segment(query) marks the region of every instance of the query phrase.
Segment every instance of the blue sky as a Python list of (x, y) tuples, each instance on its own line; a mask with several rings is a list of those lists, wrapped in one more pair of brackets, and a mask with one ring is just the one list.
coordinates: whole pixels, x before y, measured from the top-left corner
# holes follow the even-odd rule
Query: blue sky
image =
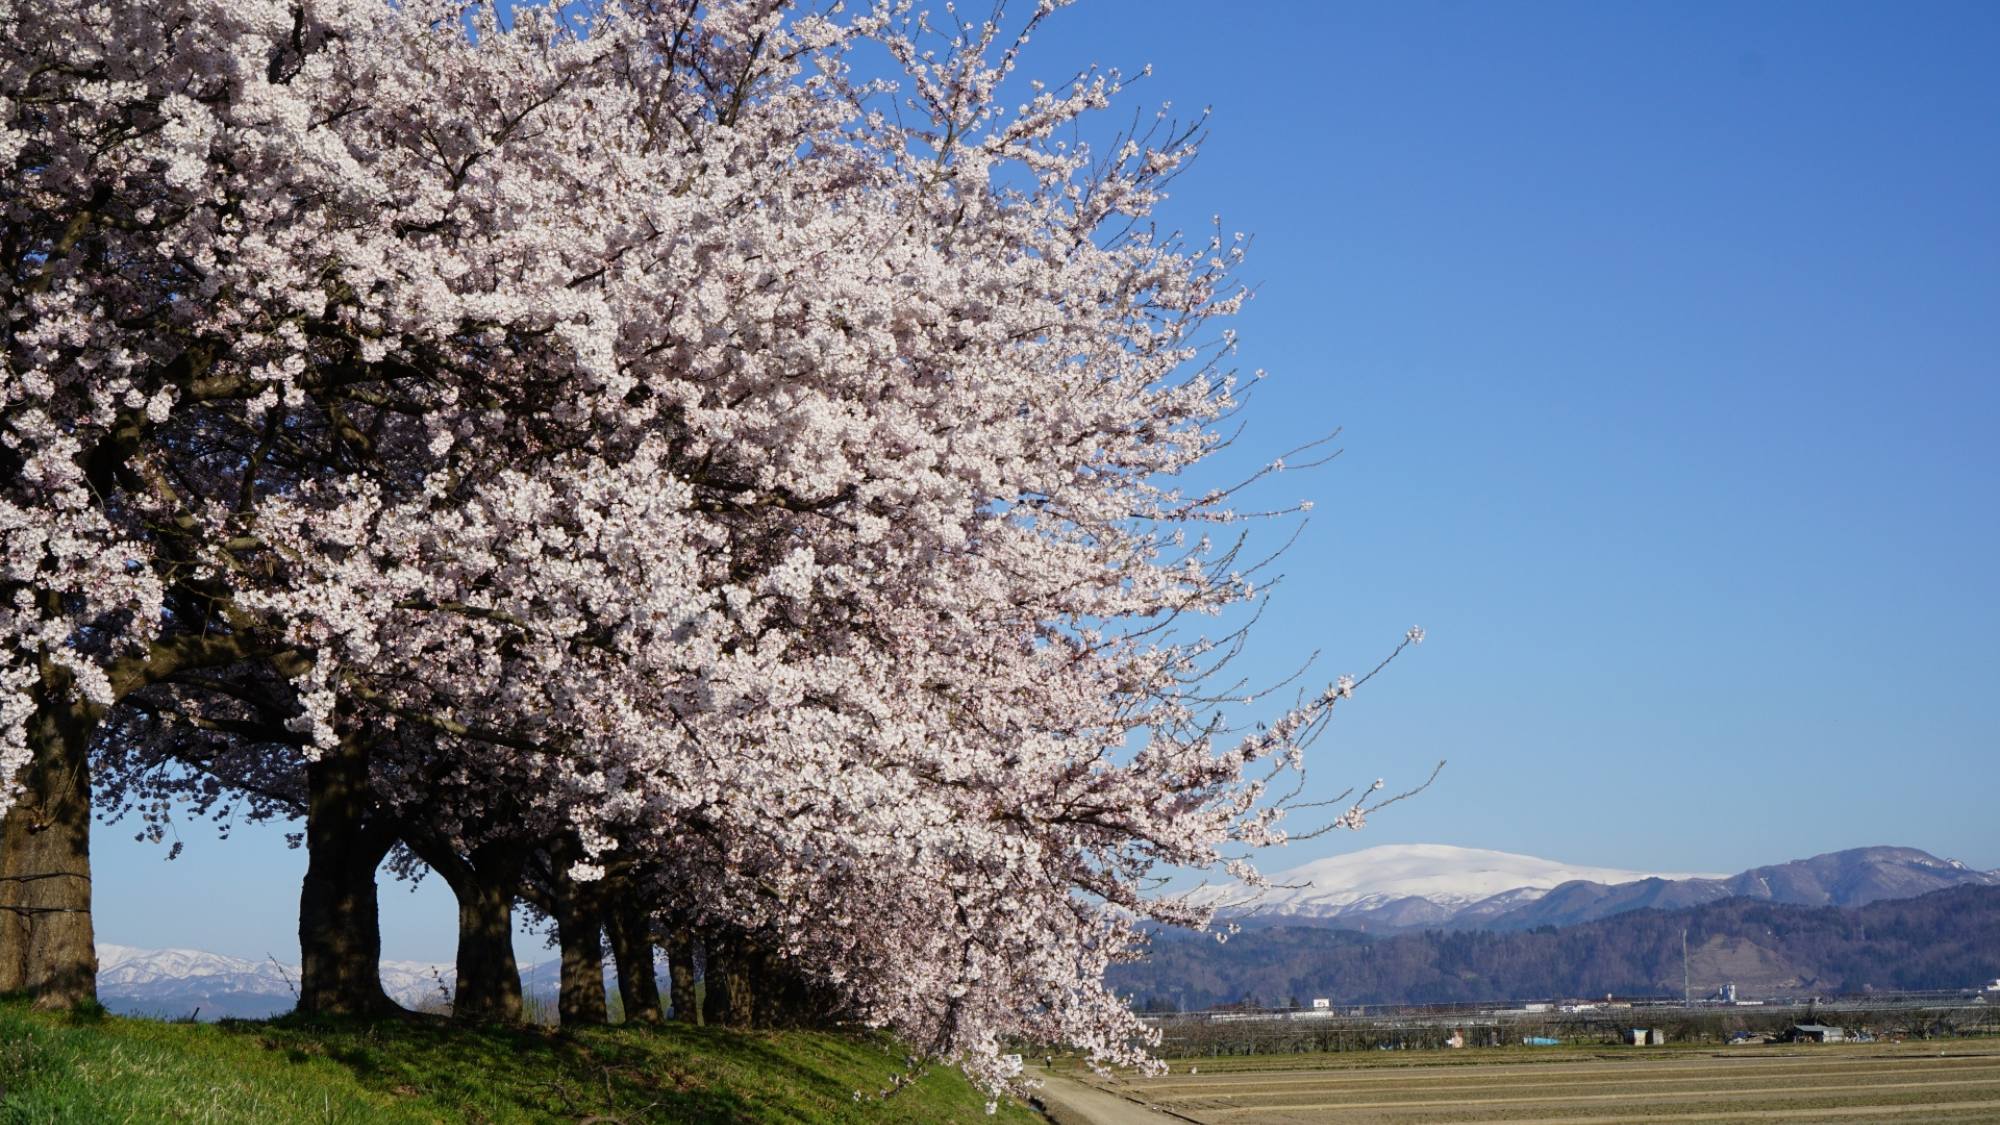
[[(1203, 159), (1176, 184), (1167, 218), (1199, 231), (1213, 214), (1255, 238), (1245, 279), (1259, 288), (1239, 327), (1242, 366), (1271, 372), (1252, 400), (1246, 444), (1269, 455), (1340, 425), (1342, 456), (1324, 470), (1280, 476), (1266, 494), (1317, 501), (1245, 668), (1269, 677), (1319, 649), (1323, 676), (1366, 669), (1413, 623), (1430, 638), (1356, 699), (1314, 751), (1315, 787), (1418, 780), (1439, 757), (1452, 762), (1435, 787), (1354, 835), (1322, 839), (1265, 860), (1273, 868), (1371, 844), (1436, 841), (1638, 869), (1731, 871), (1839, 848), (1895, 842), (2000, 869), (2000, 691), (2000, 71), (2000, 8), (1971, 4), (1337, 4), (1087, 0), (1038, 35), (1027, 69), (1052, 79), (1087, 61), (1156, 69), (1125, 104), (1215, 109)], [(301, 855), (269, 833), (184, 831), (188, 854), (171, 864), (112, 827), (97, 838), (101, 938), (291, 958)], [(410, 896), (385, 886), (386, 954), (449, 959), (454, 915), (441, 886)]]

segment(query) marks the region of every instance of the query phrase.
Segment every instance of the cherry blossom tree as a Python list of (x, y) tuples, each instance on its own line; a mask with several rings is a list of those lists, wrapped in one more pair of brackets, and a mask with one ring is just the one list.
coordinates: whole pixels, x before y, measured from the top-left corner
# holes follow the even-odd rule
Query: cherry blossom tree
[[(10, 778), (0, 871), (1, 983), (65, 1004), (89, 995), (89, 743), (108, 721), (133, 743), (107, 752), (136, 773), (308, 808), (314, 869), (340, 870), (320, 917), (358, 917), (392, 833), (452, 879), (468, 934), (503, 926), (537, 847), (572, 890), (616, 868), (646, 872), (639, 910), (752, 943), (763, 962), (1001, 1088), (1015, 1074), (1001, 1043), (1022, 1034), (1076, 1044), (1105, 1062), (1145, 1062), (1146, 1031), (1101, 983), (1147, 921), (1205, 924), (1205, 906), (1149, 891), (1163, 865), (1249, 872), (1246, 849), (1282, 842), (1291, 775), (1350, 682), (1298, 698), (1259, 728), (1231, 727), (1213, 671), (1240, 639), (1216, 617), (1261, 595), (1237, 554), (1231, 490), (1194, 485), (1238, 402), (1228, 363), (1240, 241), (1157, 230), (1150, 216), (1198, 133), (1165, 117), (1096, 146), (1072, 138), (1122, 91), (1116, 71), (1093, 71), (1005, 98), (1046, 3), (1007, 29), (880, 4), (856, 15), (753, 0), (646, 0), (511, 11), (438, 0), (178, 0), (139, 8), (84, 0), (0, 1), (0, 157), (6, 164), (6, 368), (0, 374), (0, 521), (7, 528), (0, 625), (0, 774)], [(462, 934), (460, 987), (492, 977), (475, 1014), (509, 1015), (500, 950), (468, 955)]]

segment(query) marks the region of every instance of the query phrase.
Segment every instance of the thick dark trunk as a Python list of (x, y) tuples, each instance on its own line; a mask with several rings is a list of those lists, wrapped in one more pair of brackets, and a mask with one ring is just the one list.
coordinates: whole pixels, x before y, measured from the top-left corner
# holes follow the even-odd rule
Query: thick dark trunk
[(724, 940), (711, 933), (701, 935), (703, 969), (702, 980), (703, 992), (702, 1015), (703, 1023), (710, 1026), (730, 1026), (735, 1016), (731, 1003), (733, 994), (727, 980), (732, 954)]
[(525, 847), (509, 841), (489, 842), (464, 855), (420, 825), (402, 825), (403, 841), (450, 886), (458, 903), (459, 925), (452, 1017), (466, 1022), (519, 1022), (523, 1015), (520, 978), (512, 946), (513, 904), (520, 891), (529, 852)]
[(605, 1025), (609, 1020), (603, 975), (604, 970), (601, 935), (594, 913), (586, 910), (582, 915), (571, 915), (557, 925), (561, 949), (559, 1015), (562, 1026)]
[(453, 1017), (470, 1022), (520, 1022), (523, 1014), (520, 978), (512, 944), (513, 910), (525, 858), (520, 849), (511, 845), (487, 845), (474, 850), (463, 887), (453, 886), (459, 905), (459, 932)]
[(650, 926), (646, 911), (632, 901), (616, 901), (607, 907), (605, 916), (616, 965), (620, 998), (626, 1023), (658, 1023), (662, 1020), (661, 1005)]
[(764, 1028), (779, 1026), (782, 998), (779, 993), (783, 981), (775, 973), (776, 961), (767, 952), (753, 946), (738, 962), (737, 1004), (748, 1012), (740, 1021), (743, 1025)]
[(309, 790), (306, 838), (310, 862), (301, 890), (299, 924), (302, 972), (298, 1011), (318, 1015), (378, 1015), (402, 1011), (384, 992), (380, 975), (381, 945), (376, 871), (396, 837), (380, 820), (369, 821), (368, 752), (362, 745), (345, 743), (306, 768)]
[(88, 742), (97, 718), (90, 705), (71, 699), (69, 674), (46, 664), (27, 732), (32, 758), (20, 776), (20, 798), (0, 819), (0, 993), (31, 992), (37, 1007), (69, 1010), (97, 1000), (89, 845), (91, 805)]
[(559, 1004), (559, 1015), (562, 1026), (601, 1025), (609, 1022), (603, 978), (602, 917), (597, 898), (602, 883), (582, 884), (568, 876), (568, 867), (578, 853), (574, 847), (557, 849), (552, 861), (558, 944), (561, 950)]
[(730, 955), (721, 977), (735, 1025), (763, 1028), (805, 1027), (825, 1024), (835, 1010), (835, 999), (813, 986), (768, 949), (750, 940), (738, 939), (732, 943)]
[(702, 1014), (697, 999), (694, 953), (695, 942), (691, 929), (683, 925), (674, 927), (670, 933), (668, 947), (670, 982), (670, 999), (674, 1017), (677, 1021), (700, 1025)]
[(757, 1010), (756, 1001), (757, 982), (754, 960), (732, 956), (724, 980), (729, 996), (729, 1018), (724, 1022), (730, 1027), (755, 1027)]
[(756, 980), (757, 1024), (766, 1028), (808, 1027), (826, 1022), (832, 1011), (832, 1002), (774, 956), (765, 954), (760, 957)]
[(459, 925), (452, 1014), (455, 1019), (470, 1022), (520, 1022), (523, 1014), (520, 978), (512, 944), (513, 910), (527, 856), (526, 849), (508, 842), (483, 845), (464, 857), (420, 833), (409, 833), (404, 837), (429, 865), (447, 880), (458, 902)]
[(722, 982), (730, 994), (730, 1018), (726, 1023), (732, 1027), (754, 1027), (758, 1013), (758, 988), (762, 983), (762, 966), (755, 951), (733, 946), (730, 950), (730, 960), (722, 976)]
[(760, 964), (757, 951), (737, 935), (724, 937), (711, 934), (706, 937), (704, 945), (706, 953), (704, 1018), (711, 1026), (752, 1027), (757, 1020), (757, 988)]

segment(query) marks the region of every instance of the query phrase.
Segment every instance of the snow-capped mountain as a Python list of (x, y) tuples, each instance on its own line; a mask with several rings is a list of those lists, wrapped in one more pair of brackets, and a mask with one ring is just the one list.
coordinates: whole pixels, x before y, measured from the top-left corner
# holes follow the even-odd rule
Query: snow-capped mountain
[[(288, 1012), (296, 1005), (300, 966), (268, 958), (258, 961), (198, 950), (176, 949), (150, 950), (99, 942), (99, 1001), (118, 1014), (178, 1018), (266, 1018)], [(448, 1003), (456, 969), (451, 964), (387, 960), (379, 963), (384, 988), (390, 997), (406, 1007), (432, 1007)], [(553, 1000), (559, 987), (560, 962), (551, 960), (520, 966), (524, 995)], [(607, 991), (615, 991), (612, 961), (606, 957)], [(662, 954), (655, 968), (663, 974), (667, 966)]]
[[(1425, 928), (1513, 930), (1570, 925), (1646, 908), (1677, 909), (1735, 897), (1811, 906), (1857, 906), (1964, 885), (2000, 886), (2000, 871), (1986, 872), (1912, 848), (1878, 847), (1851, 849), (1725, 876), (1653, 873), (1571, 864), (1498, 851), (1439, 845), (1385, 845), (1307, 863), (1272, 875), (1274, 886), (1260, 891), (1234, 885), (1205, 888), (1195, 895), (1246, 923), (1304, 923), (1373, 931)], [(288, 1011), (295, 1005), (299, 967), (186, 949), (148, 950), (106, 943), (98, 945), (100, 1000), (117, 1013), (177, 1018), (263, 1018)], [(445, 997), (455, 974), (452, 965), (386, 960), (381, 966), (385, 991), (406, 1006), (428, 1005)], [(524, 992), (553, 997), (560, 971), (557, 961), (522, 965)]]
[[(99, 998), (108, 1008), (119, 1013), (185, 1017), (197, 1011), (205, 1018), (261, 1018), (290, 1010), (295, 1004), (300, 967), (268, 959), (258, 961), (197, 950), (177, 949), (150, 950), (109, 943), (97, 944)], [(381, 962), (384, 989), (401, 1004), (412, 1005), (441, 996), (440, 985), (448, 989), (455, 973), (452, 965), (404, 961)]]
[(1954, 859), (1941, 858), (1915, 848), (1880, 846), (1844, 850), (1750, 870), (1725, 878), (1643, 880), (1610, 887), (1599, 881), (1568, 883), (1529, 903), (1475, 921), (1463, 915), (1453, 918), (1453, 925), (1513, 930), (1576, 924), (1639, 909), (1675, 909), (1737, 897), (1806, 906), (1857, 907), (1884, 900), (1909, 898), (1960, 885), (2000, 886), (2000, 872), (1982, 872)]
[(143, 989), (165, 982), (185, 983), (212, 980), (234, 991), (286, 991), (290, 986), (284, 974), (291, 973), (290, 982), (296, 982), (297, 968), (270, 961), (257, 962), (198, 950), (176, 949), (149, 950), (108, 943), (97, 943), (100, 989), (124, 992)]
[(1437, 924), (1462, 916), (1494, 916), (1536, 900), (1555, 887), (1578, 881), (1615, 885), (1655, 878), (1674, 880), (1717, 876), (1654, 873), (1562, 863), (1526, 855), (1445, 845), (1383, 845), (1318, 860), (1271, 875), (1272, 888), (1256, 889), (1233, 885), (1206, 889), (1198, 894), (1231, 914), (1348, 920), (1392, 927)]
[(1389, 845), (1319, 860), (1271, 875), (1274, 886), (1262, 891), (1237, 885), (1202, 889), (1196, 896), (1241, 921), (1308, 921), (1356, 930), (1391, 931), (1414, 928), (1521, 930), (1546, 925), (1570, 925), (1644, 908), (1673, 909), (1736, 897), (1810, 906), (1858, 906), (1885, 899), (1906, 898), (1957, 885), (2000, 885), (2000, 872), (1986, 872), (1909, 847), (1856, 848), (1729, 875), (1651, 873), (1566, 864), (1524, 855), (1440, 845)]

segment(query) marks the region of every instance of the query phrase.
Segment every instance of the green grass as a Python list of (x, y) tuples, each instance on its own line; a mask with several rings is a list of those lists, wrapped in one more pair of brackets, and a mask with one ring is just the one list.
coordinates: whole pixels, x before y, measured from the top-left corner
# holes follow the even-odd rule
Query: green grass
[(931, 1066), (886, 1099), (878, 1096), (905, 1067), (904, 1053), (887, 1037), (821, 1032), (737, 1032), (679, 1027), (593, 1029), (567, 1034), (545, 1029), (471, 1029), (431, 1019), (385, 1022), (226, 1021), (208, 1025), (34, 1012), (20, 1001), (0, 1001), (0, 1122), (489, 1123), (550, 1121), (612, 1123), (667, 1122), (1034, 1122), (1040, 1118), (1019, 1103), (1004, 1102), (996, 1119), (984, 1115), (984, 1099), (954, 1069)]

